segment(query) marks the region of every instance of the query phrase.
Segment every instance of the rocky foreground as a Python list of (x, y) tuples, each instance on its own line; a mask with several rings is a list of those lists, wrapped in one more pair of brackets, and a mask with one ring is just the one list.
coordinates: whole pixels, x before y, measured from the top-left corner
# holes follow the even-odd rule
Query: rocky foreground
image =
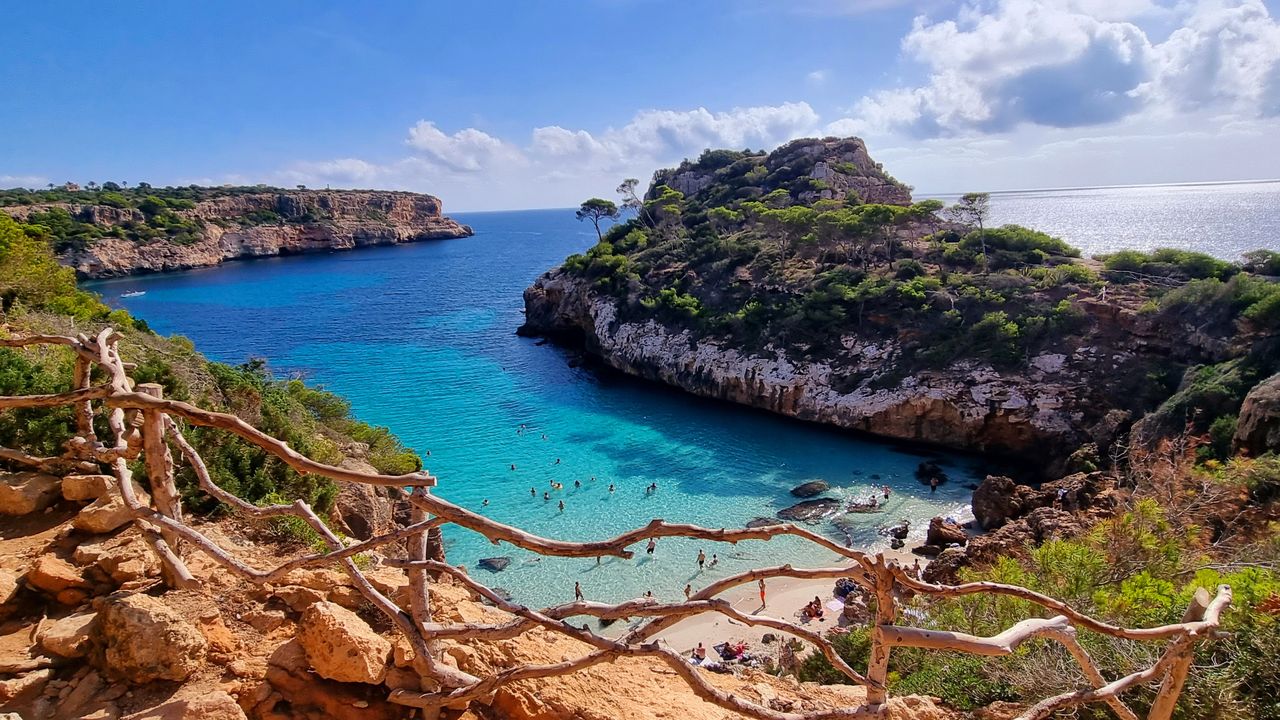
[[(4, 530), (0, 545), (0, 717), (112, 720), (391, 720), (408, 717), (410, 709), (386, 701), (390, 689), (418, 689), (418, 675), (408, 669), (411, 652), (339, 570), (298, 570), (275, 585), (255, 586), (236, 579), (199, 553), (189, 561), (194, 575), (206, 579), (200, 591), (163, 591), (156, 560), (121, 507), (112, 506), (111, 477), (0, 473), (0, 515)], [(610, 720), (678, 717), (684, 720), (719, 720), (733, 716), (699, 699), (670, 669), (653, 660), (624, 659), (563, 677), (516, 683), (502, 688), (474, 709), (445, 711), (443, 718), (478, 718)], [(536, 630), (515, 640), (442, 642), (444, 662), (481, 676), (514, 665), (558, 662), (584, 653), (589, 648), (559, 634)], [(861, 704), (863, 689), (851, 686), (823, 686), (746, 669), (737, 674), (707, 676), (720, 688), (780, 711), (831, 709)], [(232, 521), (200, 525), (200, 531), (260, 568), (273, 564), (288, 550)], [(432, 605), (443, 620), (492, 623), (510, 618), (445, 579), (431, 584)], [(950, 720), (960, 716), (918, 696), (892, 699), (888, 717), (900, 720)], [(393, 596), (406, 591), (407, 579), (399, 569), (374, 568), (365, 572), (378, 589)]]
[[(473, 235), (471, 228), (443, 215), (440, 199), (430, 195), (404, 192), (279, 190), (229, 195), (200, 201), (191, 209), (176, 210), (173, 215), (195, 223), (200, 229), (190, 241), (178, 242), (163, 240), (142, 243), (127, 237), (104, 236), (85, 247), (61, 251), (59, 261), (75, 269), (80, 278), (97, 278), (214, 266), (229, 260), (341, 250), (370, 246), (384, 246), (431, 239), (458, 238)], [(146, 225), (148, 215), (138, 208), (60, 203), (52, 205), (31, 205), (0, 208), (20, 221), (55, 206), (64, 209), (75, 219), (107, 230)]]

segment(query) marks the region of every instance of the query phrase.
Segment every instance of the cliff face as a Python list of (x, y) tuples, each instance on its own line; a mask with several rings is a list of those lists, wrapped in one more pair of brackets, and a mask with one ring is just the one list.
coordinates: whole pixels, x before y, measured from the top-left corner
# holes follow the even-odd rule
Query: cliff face
[[(180, 243), (162, 240), (143, 243), (120, 237), (101, 237), (84, 249), (74, 249), (60, 254), (60, 262), (74, 268), (81, 277), (95, 278), (213, 266), (228, 260), (387, 245), (431, 239), (470, 237), (472, 230), (443, 215), (438, 197), (404, 192), (346, 191), (282, 191), (223, 196), (198, 202), (193, 209), (179, 210), (174, 214), (201, 226), (193, 242)], [(146, 217), (140, 209), (90, 205), (59, 205), (80, 221), (108, 228), (145, 223)], [(33, 212), (49, 209), (48, 205), (5, 208), (8, 213), (21, 220)]]
[(521, 334), (549, 336), (580, 345), (609, 365), (631, 375), (672, 385), (697, 395), (731, 401), (792, 417), (885, 437), (1015, 457), (1028, 462), (1048, 477), (1065, 471), (1068, 457), (1086, 442), (1104, 448), (1133, 417), (1132, 398), (1121, 388), (1154, 357), (1172, 363), (1189, 351), (1196, 352), (1194, 338), (1176, 349), (1163, 338), (1168, 336), (1138, 314), (1102, 303), (1086, 304), (1095, 330), (1082, 342), (1066, 344), (1033, 357), (1023, 369), (1003, 372), (976, 360), (961, 360), (944, 369), (906, 371), (912, 358), (899, 341), (846, 335), (840, 339), (844, 350), (835, 357), (807, 360), (802, 353), (769, 345), (758, 354), (742, 350), (723, 341), (668, 326), (656, 320), (624, 321), (618, 300), (594, 291), (589, 285), (557, 268), (539, 278), (524, 294), (527, 318)]

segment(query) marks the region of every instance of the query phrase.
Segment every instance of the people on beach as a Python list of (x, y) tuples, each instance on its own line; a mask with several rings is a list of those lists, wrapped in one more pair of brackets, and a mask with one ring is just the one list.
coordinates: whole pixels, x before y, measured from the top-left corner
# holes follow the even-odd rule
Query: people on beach
[(656, 547), (656, 539), (650, 538), (647, 545), (646, 553), (650, 555), (654, 554)]
[(585, 599), (584, 595), (581, 588), (580, 582), (575, 582), (575, 601), (584, 601)]
[(766, 600), (766, 585), (765, 581), (762, 577), (758, 582), (758, 586), (761, 603), (761, 609), (767, 607)]
[(704, 568), (707, 559), (705, 553), (702, 549), (699, 549), (697, 559), (700, 570)]
[(706, 649), (701, 641), (694, 650), (692, 654), (695, 664), (702, 664), (706, 659)]

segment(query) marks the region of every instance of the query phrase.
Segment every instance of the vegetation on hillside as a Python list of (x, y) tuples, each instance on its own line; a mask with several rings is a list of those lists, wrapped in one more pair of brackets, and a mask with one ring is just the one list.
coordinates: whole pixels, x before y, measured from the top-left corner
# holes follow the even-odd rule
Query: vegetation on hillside
[[(1052, 540), (978, 570), (962, 570), (963, 580), (986, 580), (1023, 586), (1062, 600), (1078, 610), (1124, 627), (1144, 627), (1179, 622), (1197, 588), (1214, 592), (1220, 583), (1232, 586), (1234, 597), (1222, 627), (1229, 635), (1199, 646), (1195, 666), (1176, 718), (1280, 719), (1280, 575), (1274, 560), (1280, 556), (1280, 457), (1237, 458), (1227, 463), (1196, 463), (1198, 439), (1182, 442), (1169, 443), (1129, 468), (1127, 479), (1135, 489), (1126, 509), (1075, 540)], [(1081, 683), (1064, 648), (1045, 640), (1026, 645), (1006, 658), (982, 658), (960, 654), (897, 649), (890, 660), (892, 692), (937, 695), (956, 708), (975, 709), (996, 701), (1041, 698), (1076, 688)], [(1018, 599), (977, 595), (955, 600), (915, 601), (913, 611), (925, 626), (980, 635), (997, 634), (1022, 619), (1046, 615), (1043, 609)], [(1149, 666), (1165, 645), (1125, 641), (1082, 630), (1079, 639), (1107, 677), (1114, 679)], [(864, 628), (832, 633), (841, 655), (858, 669), (865, 665), (870, 636)], [(798, 670), (802, 680), (846, 682), (822, 656), (809, 656)], [(1150, 687), (1134, 694), (1131, 705), (1143, 715), (1153, 696)], [(1102, 706), (1080, 711), (1084, 717), (1111, 717)]]
[[(951, 209), (933, 199), (908, 205), (868, 203), (854, 193), (830, 198), (820, 182), (767, 154), (709, 150), (696, 161), (659, 174), (643, 199), (635, 198), (633, 180), (620, 186), (624, 207), (635, 211), (631, 218), (610, 228), (594, 248), (565, 260), (564, 270), (618, 300), (624, 318), (654, 318), (753, 350), (768, 345), (812, 357), (838, 356), (848, 336), (895, 339), (915, 368), (943, 366), (962, 358), (976, 358), (1000, 367), (1017, 367), (1045, 349), (1092, 329), (1085, 300), (1154, 311), (1157, 322), (1180, 322), (1195, 312), (1215, 320), (1206, 330), (1226, 338), (1280, 330), (1280, 284), (1261, 277), (1280, 264), (1274, 252), (1258, 251), (1240, 265), (1190, 251), (1121, 252), (1090, 263), (1061, 239), (1021, 226), (987, 227), (985, 195), (971, 194)], [(689, 197), (667, 184), (700, 172), (700, 188)]]
[[(85, 189), (56, 186), (43, 190), (13, 189), (0, 191), (0, 206), (21, 209), (23, 222), (30, 227), (58, 253), (85, 249), (103, 237), (117, 237), (141, 244), (164, 241), (181, 246), (199, 241), (207, 223), (193, 212), (199, 202), (228, 197), (284, 193), (289, 191), (262, 185), (209, 187), (193, 185), (177, 187), (153, 187), (144, 182), (130, 188), (108, 181), (99, 186), (91, 182)], [(250, 210), (234, 217), (218, 218), (210, 221), (226, 227), (270, 224), (323, 222), (331, 216), (317, 204), (279, 198), (270, 206)]]
[[(108, 323), (122, 333), (121, 351), (126, 361), (136, 363), (135, 380), (163, 384), (167, 396), (238, 415), (298, 451), (322, 462), (337, 463), (359, 443), (368, 447), (357, 452), (381, 472), (399, 474), (421, 468), (420, 459), (385, 428), (370, 426), (352, 417), (349, 404), (342, 398), (294, 379), (277, 379), (260, 359), (234, 366), (208, 361), (183, 337), (160, 338), (123, 310), (112, 311), (96, 296), (76, 288), (74, 272), (57, 264), (43, 238), (43, 227), (20, 224), (0, 213), (0, 332), (93, 333)], [(331, 480), (298, 474), (275, 457), (227, 433), (192, 427), (185, 433), (202, 454), (216, 483), (253, 503), (304, 498), (322, 512), (327, 510), (337, 491)], [(59, 347), (25, 350), (0, 348), (0, 395), (54, 393), (70, 388), (74, 359), (69, 350)], [(0, 412), (0, 446), (15, 447), (34, 454), (55, 455), (74, 431), (71, 411), (41, 409)], [(216, 512), (206, 496), (198, 495), (189, 469), (183, 469), (178, 476), (187, 501), (199, 512)]]

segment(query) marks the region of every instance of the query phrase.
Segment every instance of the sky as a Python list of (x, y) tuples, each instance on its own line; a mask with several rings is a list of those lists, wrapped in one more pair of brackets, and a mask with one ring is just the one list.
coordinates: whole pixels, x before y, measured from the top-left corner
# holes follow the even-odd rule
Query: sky
[(1280, 0), (581, 0), (445, 3), (399, 0), (369, 3), (316, 0), (166, 2), (13, 3), (0, 26), (0, 187), (95, 181), (408, 189), (440, 196), (447, 211), (568, 207), (590, 196), (610, 197), (623, 177), (642, 178), (711, 147), (770, 149), (797, 136), (858, 135), (887, 170), (922, 194), (1075, 186), (1266, 179), (1280, 177)]

